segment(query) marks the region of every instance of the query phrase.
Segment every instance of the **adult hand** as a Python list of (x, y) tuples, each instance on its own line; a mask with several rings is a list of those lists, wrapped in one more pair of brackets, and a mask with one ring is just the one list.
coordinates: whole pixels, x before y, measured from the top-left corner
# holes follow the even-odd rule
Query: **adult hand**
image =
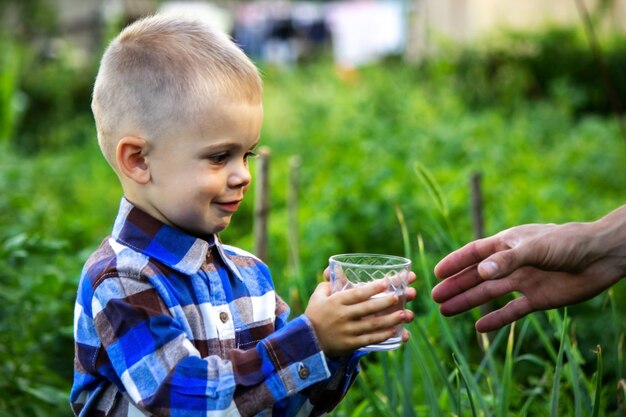
[(501, 308), (486, 315), (476, 322), (476, 329), (481, 332), (496, 330), (534, 311), (560, 307), (580, 302), (593, 297), (617, 282), (626, 274), (626, 205), (599, 220), (591, 223), (543, 224), (532, 224), (513, 227), (488, 238), (477, 240), (446, 256), (435, 268), (435, 275), (444, 280), (432, 290), (432, 299), (441, 304), (440, 311), (447, 316), (458, 314), (507, 294), (518, 292), (522, 294)]

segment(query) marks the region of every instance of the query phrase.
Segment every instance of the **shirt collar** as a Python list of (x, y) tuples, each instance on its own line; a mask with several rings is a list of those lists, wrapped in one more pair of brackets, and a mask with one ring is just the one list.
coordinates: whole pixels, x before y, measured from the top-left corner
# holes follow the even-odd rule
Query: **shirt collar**
[[(173, 269), (188, 275), (195, 274), (199, 270), (206, 258), (208, 252), (211, 247), (216, 246), (220, 249), (219, 239), (214, 235), (209, 235), (206, 240), (192, 236), (176, 228), (163, 223), (136, 207), (124, 197), (121, 202), (119, 210), (111, 236), (117, 241), (164, 264)], [(217, 251), (222, 254), (222, 250)]]

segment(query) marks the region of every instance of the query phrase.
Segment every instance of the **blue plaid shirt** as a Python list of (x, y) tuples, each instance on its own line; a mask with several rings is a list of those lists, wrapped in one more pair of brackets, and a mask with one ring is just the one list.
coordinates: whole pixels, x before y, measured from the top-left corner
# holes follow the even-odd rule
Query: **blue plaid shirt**
[(339, 360), (331, 360), (323, 354), (309, 320), (303, 314), (288, 322), (289, 308), (275, 293), (269, 270), (259, 259), (239, 249), (221, 244), (216, 236), (200, 239), (157, 221), (123, 198), (112, 233), (85, 263), (79, 286), (75, 309), (75, 356), (74, 379), (70, 400), (74, 414), (82, 416), (130, 416), (147, 415), (170, 416), (274, 415), (278, 416), (321, 415), (335, 407), (349, 388), (358, 372), (358, 354)]

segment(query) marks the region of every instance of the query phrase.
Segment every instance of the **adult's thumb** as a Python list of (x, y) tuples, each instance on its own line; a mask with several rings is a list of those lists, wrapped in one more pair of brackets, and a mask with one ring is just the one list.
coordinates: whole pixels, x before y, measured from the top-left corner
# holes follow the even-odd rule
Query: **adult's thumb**
[(523, 251), (520, 247), (515, 248), (502, 251), (496, 253), (487, 258), (478, 265), (478, 273), (484, 280), (501, 278), (510, 274), (518, 268), (524, 265), (525, 261), (525, 257)]

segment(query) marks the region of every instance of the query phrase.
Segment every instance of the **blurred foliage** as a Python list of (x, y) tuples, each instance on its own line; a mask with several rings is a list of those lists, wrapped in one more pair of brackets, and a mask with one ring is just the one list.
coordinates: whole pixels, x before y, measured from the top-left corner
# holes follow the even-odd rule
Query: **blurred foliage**
[[(588, 113), (607, 114), (615, 112), (612, 95), (625, 100), (626, 94), (626, 46), (623, 35), (614, 35), (604, 40), (598, 57), (594, 55), (584, 32), (570, 28), (554, 27), (537, 33), (519, 32), (510, 32), (504, 35), (489, 37), (464, 49), (451, 48), (448, 52), (456, 63), (454, 70), (457, 74), (456, 85), (465, 102), (474, 108), (479, 107), (501, 106), (510, 110), (516, 110), (516, 104), (525, 99), (537, 99), (565, 93), (567, 102), (577, 116)], [(433, 71), (438, 71), (442, 61), (435, 59)], [(621, 102), (622, 111), (626, 103)]]
[(0, 23), (2, 27), (1, 31), (17, 40), (29, 42), (36, 38), (43, 38), (53, 36), (58, 33), (58, 24), (57, 7), (49, 0), (2, 0), (0, 3)]
[(18, 88), (19, 66), (20, 58), (19, 60), (17, 49), (13, 43), (4, 38), (0, 37), (0, 67), (2, 70), (0, 73), (0, 144), (9, 141), (13, 134), (16, 122), (16, 118), (19, 112), (19, 95)]
[(68, 64), (69, 60), (62, 55), (53, 59), (42, 57), (29, 57), (29, 62), (23, 64), (31, 69), (25, 73), (21, 81), (21, 93), (26, 99), (26, 105), (20, 117), (20, 134), (16, 145), (22, 152), (33, 153), (42, 150), (61, 150), (67, 147), (85, 143), (85, 139), (93, 132), (93, 120), (90, 109), (91, 93), (96, 68), (76, 68)]
[(99, 58), (81, 59), (82, 54), (67, 36), (61, 35), (56, 5), (48, 0), (5, 0), (0, 2), (0, 115), (0, 142), (11, 136), (13, 146), (21, 152), (28, 153), (51, 150), (84, 143), (91, 130), (92, 119), (90, 107), (91, 90)]
[[(419, 235), (424, 245), (417, 288), (422, 298), (412, 304), (427, 336), (411, 348), (434, 347), (442, 329), (429, 298), (432, 266), (443, 254), (472, 238), (469, 210), (469, 179), (474, 172), (482, 172), (487, 234), (524, 222), (591, 221), (623, 203), (625, 146), (590, 51), (577, 31), (553, 28), (540, 34), (505, 34), (480, 48), (452, 49), (417, 66), (394, 60), (362, 69), (348, 80), (339, 76), (327, 60), (291, 69), (264, 67), (266, 113), (262, 144), (271, 148), (270, 264), (278, 291), (300, 313), (332, 253), (361, 251), (403, 254), (407, 250), (395, 209), (403, 212), (411, 243), (416, 246)], [(115, 177), (98, 151), (89, 103), (97, 58), (84, 67), (75, 66), (64, 46), (47, 55), (18, 38), (5, 38), (0, 49), (0, 217), (0, 364), (0, 416), (68, 416), (67, 392), (71, 383), (73, 301), (82, 263), (111, 228), (122, 190)], [(626, 313), (614, 308), (605, 295), (569, 310), (582, 372), (594, 372), (596, 344), (604, 345), (605, 379), (616, 382), (623, 348), (617, 341), (625, 332)], [(522, 336), (518, 350), (535, 354), (544, 365), (538, 375), (532, 365), (515, 368), (516, 380), (549, 389), (553, 361), (543, 340)], [(288, 183), (293, 155), (300, 157), (298, 216), (299, 270), (288, 263)], [(481, 352), (473, 341), (472, 317), (461, 317), (453, 320), (455, 336), (435, 354), (448, 358), (453, 339), (463, 341), (457, 353), (470, 363), (480, 362)], [(604, 58), (621, 97), (626, 97), (624, 38), (603, 40)], [(252, 251), (252, 194), (223, 235), (225, 241)], [(437, 182), (448, 208), (444, 216), (419, 174), (427, 171)], [(558, 334), (565, 325), (538, 318), (548, 338)], [(375, 357), (367, 366), (374, 381), (383, 370)], [(610, 292), (615, 300), (626, 297), (623, 282)], [(534, 409), (547, 410), (550, 399), (540, 395)], [(415, 401), (426, 398), (423, 384), (415, 383)], [(513, 397), (511, 407), (521, 407), (522, 394)], [(615, 402), (607, 400), (607, 410), (615, 410)]]
[(110, 203), (117, 200), (120, 192), (114, 176), (103, 161), (98, 158), (96, 145), (50, 153), (42, 152), (36, 157), (25, 157), (4, 145), (0, 147), (0, 287), (0, 385), (0, 417), (69, 416), (68, 392), (72, 376), (73, 340), (72, 324), (73, 306), (80, 269), (90, 249), (110, 231), (110, 224), (106, 221), (116, 214), (110, 210)]

